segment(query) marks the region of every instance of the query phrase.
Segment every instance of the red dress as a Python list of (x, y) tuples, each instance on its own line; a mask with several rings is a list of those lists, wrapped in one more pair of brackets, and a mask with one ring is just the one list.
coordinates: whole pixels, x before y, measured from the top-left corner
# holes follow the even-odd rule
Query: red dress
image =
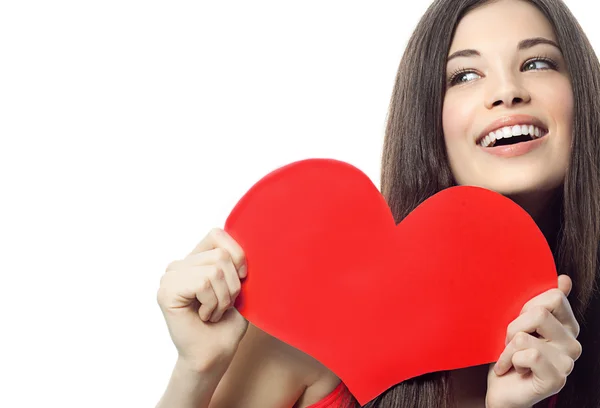
[[(353, 399), (352, 395), (344, 384), (341, 382), (330, 394), (320, 401), (316, 403), (309, 406), (308, 408), (348, 408), (353, 407), (352, 403)], [(550, 399), (549, 407), (552, 408), (556, 407), (558, 395), (553, 395)]]
[(330, 394), (320, 401), (316, 403), (309, 406), (308, 408), (348, 408), (353, 407), (353, 399), (352, 395), (342, 381)]

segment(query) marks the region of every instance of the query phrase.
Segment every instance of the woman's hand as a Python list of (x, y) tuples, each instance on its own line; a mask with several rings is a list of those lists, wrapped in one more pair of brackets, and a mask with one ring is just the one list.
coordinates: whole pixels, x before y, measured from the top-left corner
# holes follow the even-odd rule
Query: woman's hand
[(519, 316), (507, 328), (506, 347), (496, 363), (489, 366), (486, 408), (528, 408), (550, 396), (556, 394), (565, 386), (567, 376), (573, 371), (574, 363), (580, 356), (582, 351), (581, 344), (576, 340), (580, 329), (567, 298), (572, 288), (572, 280), (566, 275), (558, 276), (558, 289), (552, 289), (530, 300), (523, 308)]
[(157, 295), (157, 299), (164, 316), (172, 339), (178, 351), (180, 363), (192, 370), (204, 373), (218, 371), (222, 374), (227, 369), (248, 326), (248, 322), (241, 316), (233, 306), (241, 288), (240, 278), (246, 277), (245, 255), (242, 249), (229, 234), (220, 229), (213, 229), (185, 259), (171, 262), (161, 280)]

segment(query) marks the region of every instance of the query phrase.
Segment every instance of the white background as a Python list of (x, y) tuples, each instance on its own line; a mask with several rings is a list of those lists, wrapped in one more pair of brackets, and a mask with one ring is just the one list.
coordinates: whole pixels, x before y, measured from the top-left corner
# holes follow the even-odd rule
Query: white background
[[(168, 262), (184, 257), (213, 226), (222, 227), (230, 210), (251, 185), (279, 166), (308, 157), (329, 157), (353, 163), (379, 185), (379, 164), (386, 114), (397, 67), (409, 36), (430, 1), (305, 1), (301, 2), (229, 1), (2, 1), (0, 7), (0, 407), (154, 407), (166, 387), (176, 355), (155, 298), (159, 280)], [(600, 45), (600, 28), (590, 0), (567, 0), (568, 4), (597, 50)]]

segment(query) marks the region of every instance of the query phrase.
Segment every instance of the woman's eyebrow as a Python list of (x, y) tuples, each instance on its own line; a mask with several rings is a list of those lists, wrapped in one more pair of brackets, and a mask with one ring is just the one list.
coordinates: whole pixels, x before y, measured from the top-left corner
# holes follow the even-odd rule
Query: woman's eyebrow
[[(522, 50), (530, 48), (536, 45), (543, 44), (547, 44), (556, 47), (560, 52), (561, 50), (557, 43), (553, 41), (546, 38), (540, 37), (536, 37), (523, 40), (518, 43), (517, 49)], [(463, 49), (455, 52), (448, 57), (447, 62), (454, 58), (460, 57), (464, 57), (481, 56), (480, 52), (476, 50), (472, 49)]]

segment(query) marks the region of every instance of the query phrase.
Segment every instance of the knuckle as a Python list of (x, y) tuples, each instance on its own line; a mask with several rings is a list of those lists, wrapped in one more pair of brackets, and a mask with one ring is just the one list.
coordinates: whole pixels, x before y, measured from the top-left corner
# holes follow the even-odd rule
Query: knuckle
[(507, 338), (513, 338), (516, 333), (515, 326), (515, 322), (513, 321), (508, 325), (506, 334), (507, 336)]
[(564, 367), (564, 372), (566, 376), (570, 375), (574, 368), (574, 364), (575, 364), (574, 360), (568, 357), (566, 357)]
[(535, 316), (536, 322), (541, 322), (548, 318), (551, 314), (549, 310), (543, 306), (539, 306), (535, 308), (533, 312)]
[(167, 266), (165, 270), (165, 272), (168, 272), (174, 269), (175, 269), (176, 266), (178, 262), (177, 260), (170, 262)]
[(241, 287), (238, 285), (236, 285), (231, 291), (231, 295), (233, 298), (237, 298), (241, 292)]
[(242, 249), (241, 251), (240, 249), (239, 253), (236, 253), (233, 260), (235, 265), (242, 265), (246, 263), (246, 259), (245, 254)]
[(214, 250), (216, 255), (217, 261), (225, 262), (226, 261), (230, 260), (231, 257), (230, 256), (229, 252), (223, 248), (219, 247)]
[(208, 235), (212, 237), (217, 237), (222, 234), (223, 230), (221, 228), (215, 227), (210, 230)]
[(550, 305), (553, 311), (559, 308), (563, 303), (565, 297), (563, 293), (560, 289), (552, 289), (550, 295)]
[(527, 354), (528, 360), (529, 360), (535, 363), (540, 361), (542, 357), (542, 353), (537, 349), (533, 348), (527, 350)]
[(556, 378), (555, 383), (555, 387), (554, 387), (557, 392), (563, 389), (566, 384), (567, 378), (567, 376), (565, 375), (560, 375)]
[(573, 327), (574, 332), (574, 336), (577, 338), (579, 336), (580, 332), (580, 326), (578, 322), (576, 321), (575, 320)]
[(170, 299), (173, 298), (173, 291), (168, 288), (169, 287), (162, 286), (157, 290), (156, 295), (156, 300), (159, 306), (164, 307), (168, 304), (170, 303)]
[(219, 281), (224, 279), (225, 278), (225, 274), (223, 266), (220, 262), (212, 267), (211, 272), (210, 274), (212, 278)]
[(170, 291), (170, 288), (174, 285), (173, 280), (174, 277), (171, 275), (166, 273), (161, 276), (159, 286), (159, 291), (164, 294)]
[(226, 297), (222, 302), (222, 308), (225, 309), (229, 308), (232, 304), (232, 301), (230, 297)]
[(516, 347), (520, 349), (523, 348), (528, 345), (529, 341), (529, 335), (526, 333), (521, 331), (521, 332), (516, 333), (514, 337), (514, 343)]
[(576, 360), (581, 356), (583, 349), (582, 351), (582, 346), (580, 342), (576, 340), (575, 339), (571, 347), (570, 353), (569, 353), (571, 357), (575, 360)]
[(212, 285), (209, 277), (207, 276), (203, 276), (199, 283), (199, 290), (202, 291), (207, 291), (212, 289)]
[(157, 291), (156, 298), (157, 303), (162, 306), (165, 302), (166, 298), (166, 292), (165, 288), (161, 286)]

